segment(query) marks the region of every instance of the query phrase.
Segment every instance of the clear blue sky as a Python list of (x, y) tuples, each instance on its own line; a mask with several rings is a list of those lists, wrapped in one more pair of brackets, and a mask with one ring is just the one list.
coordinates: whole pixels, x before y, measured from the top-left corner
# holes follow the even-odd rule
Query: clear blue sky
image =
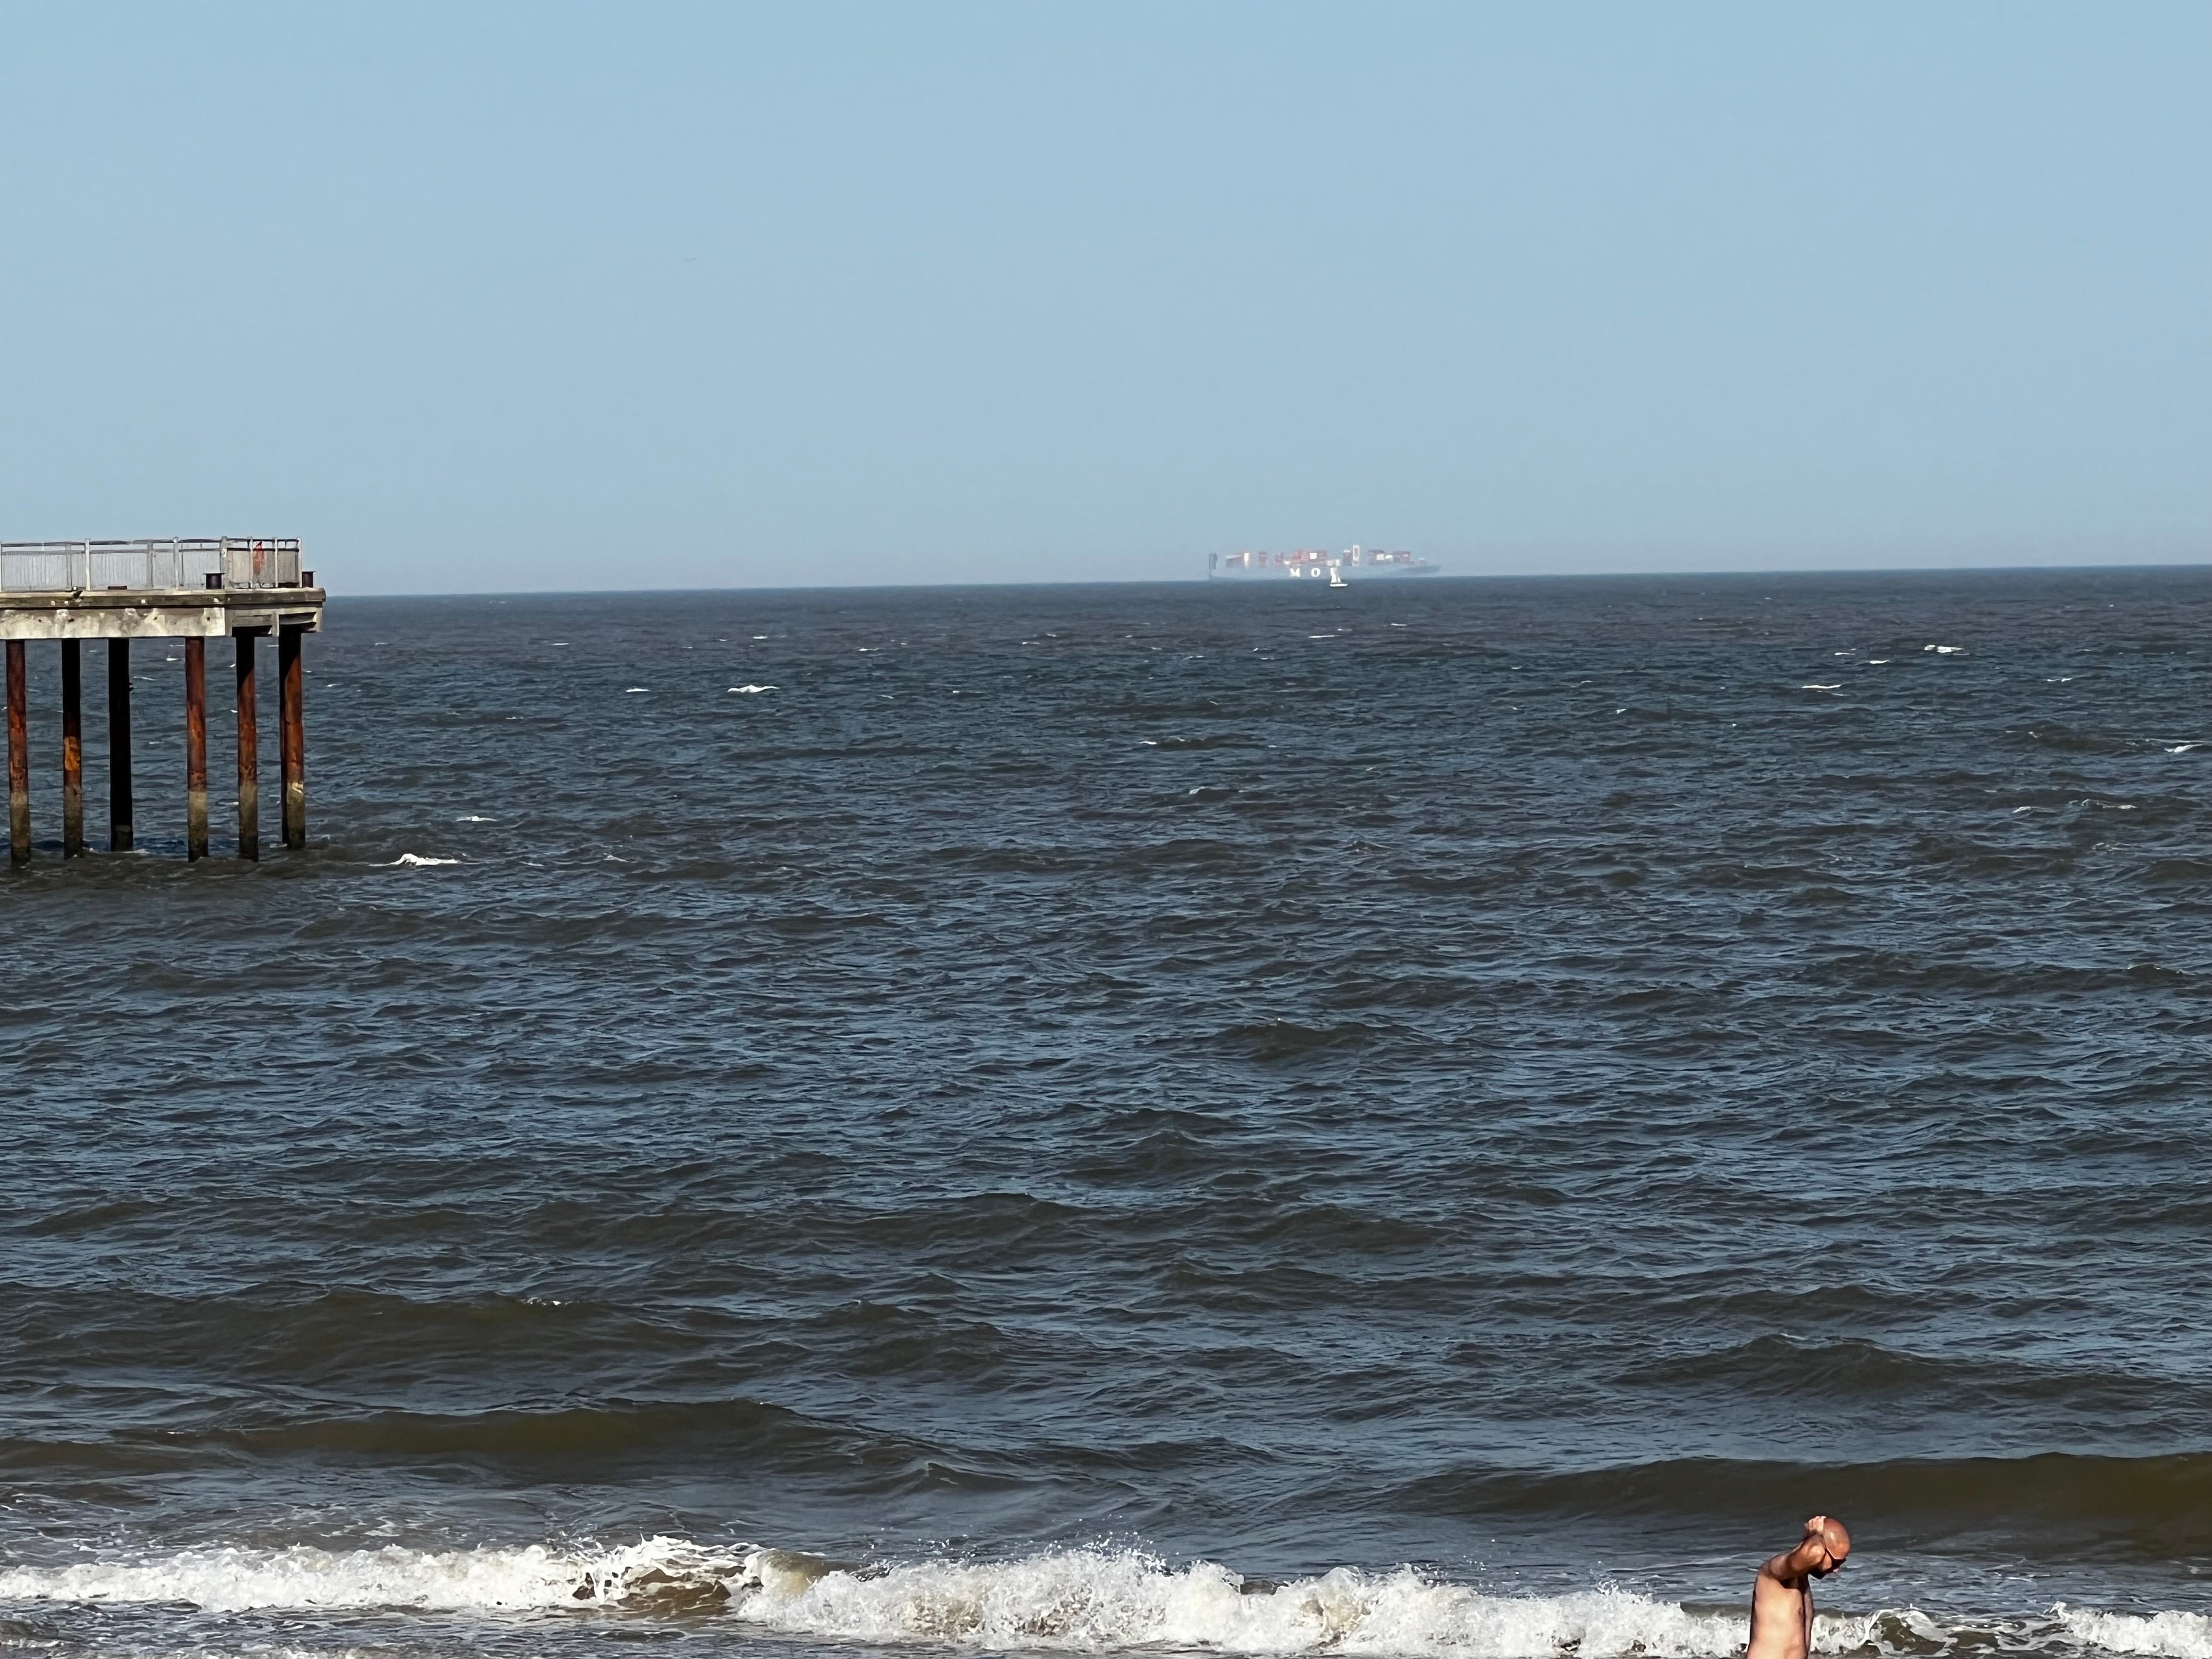
[(0, 536), (299, 532), (335, 587), (364, 592), (1187, 576), (1214, 550), (1364, 542), (1431, 553), (1456, 573), (2212, 559), (2212, 4), (2188, 3), (1144, 3), (380, 4), (7, 6), (2, 10)]

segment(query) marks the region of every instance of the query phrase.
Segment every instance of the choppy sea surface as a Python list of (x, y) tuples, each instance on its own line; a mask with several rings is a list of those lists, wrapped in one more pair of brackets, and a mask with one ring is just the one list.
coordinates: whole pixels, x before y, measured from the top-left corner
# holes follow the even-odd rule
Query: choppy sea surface
[[(1750, 1574), (1817, 1509), (1850, 1522), (1858, 1553), (1821, 1591), (1824, 1652), (2212, 1655), (2212, 572), (2174, 571), (771, 592), (336, 602), (308, 651), (311, 848), (184, 863), (178, 652), (138, 647), (139, 853), (59, 860), (52, 647), (33, 647), (38, 859), (0, 886), (0, 1646), (27, 1655), (720, 1655), (1165, 1650), (1371, 1656), (1724, 1656), (1741, 1648)], [(88, 781), (103, 800), (105, 719), (91, 672)]]

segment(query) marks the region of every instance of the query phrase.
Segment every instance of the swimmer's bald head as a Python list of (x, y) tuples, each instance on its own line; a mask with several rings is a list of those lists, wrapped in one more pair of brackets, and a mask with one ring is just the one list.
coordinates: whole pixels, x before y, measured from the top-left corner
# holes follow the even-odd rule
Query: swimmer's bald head
[(1843, 1565), (1850, 1554), (1852, 1543), (1847, 1528), (1838, 1518), (1825, 1515), (1814, 1515), (1805, 1522), (1805, 1544), (1814, 1547), (1820, 1555), (1826, 1559), (1808, 1565), (1808, 1569), (1814, 1577), (1825, 1577)]

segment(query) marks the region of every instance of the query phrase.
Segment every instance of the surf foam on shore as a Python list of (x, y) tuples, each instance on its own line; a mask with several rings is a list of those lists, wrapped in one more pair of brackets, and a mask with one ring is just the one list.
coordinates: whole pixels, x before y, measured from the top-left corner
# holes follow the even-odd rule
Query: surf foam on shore
[[(1243, 1655), (1437, 1656), (1437, 1659), (1512, 1659), (1561, 1654), (1722, 1659), (1742, 1649), (1745, 1621), (1610, 1587), (1553, 1596), (1495, 1595), (1403, 1568), (1378, 1573), (1350, 1567), (1279, 1583), (1248, 1580), (1212, 1561), (1174, 1567), (1140, 1552), (1077, 1549), (994, 1562), (941, 1559), (864, 1568), (775, 1548), (720, 1548), (658, 1536), (624, 1547), (537, 1545), (454, 1550), (208, 1547), (132, 1558), (0, 1570), (0, 1602), (189, 1603), (210, 1612), (400, 1608), (489, 1616), (605, 1610), (728, 1618), (775, 1632), (872, 1643), (1100, 1652), (1163, 1647)], [(2185, 1611), (2136, 1615), (2064, 1607), (2000, 1621), (1946, 1622), (1914, 1609), (1820, 1618), (1815, 1644), (1822, 1654), (1984, 1650), (2063, 1653), (2095, 1650), (2165, 1659), (2212, 1659), (2212, 1618)]]

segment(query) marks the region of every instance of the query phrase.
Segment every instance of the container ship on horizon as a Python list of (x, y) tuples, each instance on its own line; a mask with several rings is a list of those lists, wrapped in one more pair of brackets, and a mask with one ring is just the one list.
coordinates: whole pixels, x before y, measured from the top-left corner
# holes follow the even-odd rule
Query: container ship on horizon
[(1409, 552), (1366, 550), (1356, 544), (1339, 554), (1312, 548), (1278, 553), (1251, 550), (1209, 556), (1209, 580), (1300, 579), (1322, 580), (1333, 586), (1346, 586), (1354, 580), (1435, 575), (1441, 567)]

